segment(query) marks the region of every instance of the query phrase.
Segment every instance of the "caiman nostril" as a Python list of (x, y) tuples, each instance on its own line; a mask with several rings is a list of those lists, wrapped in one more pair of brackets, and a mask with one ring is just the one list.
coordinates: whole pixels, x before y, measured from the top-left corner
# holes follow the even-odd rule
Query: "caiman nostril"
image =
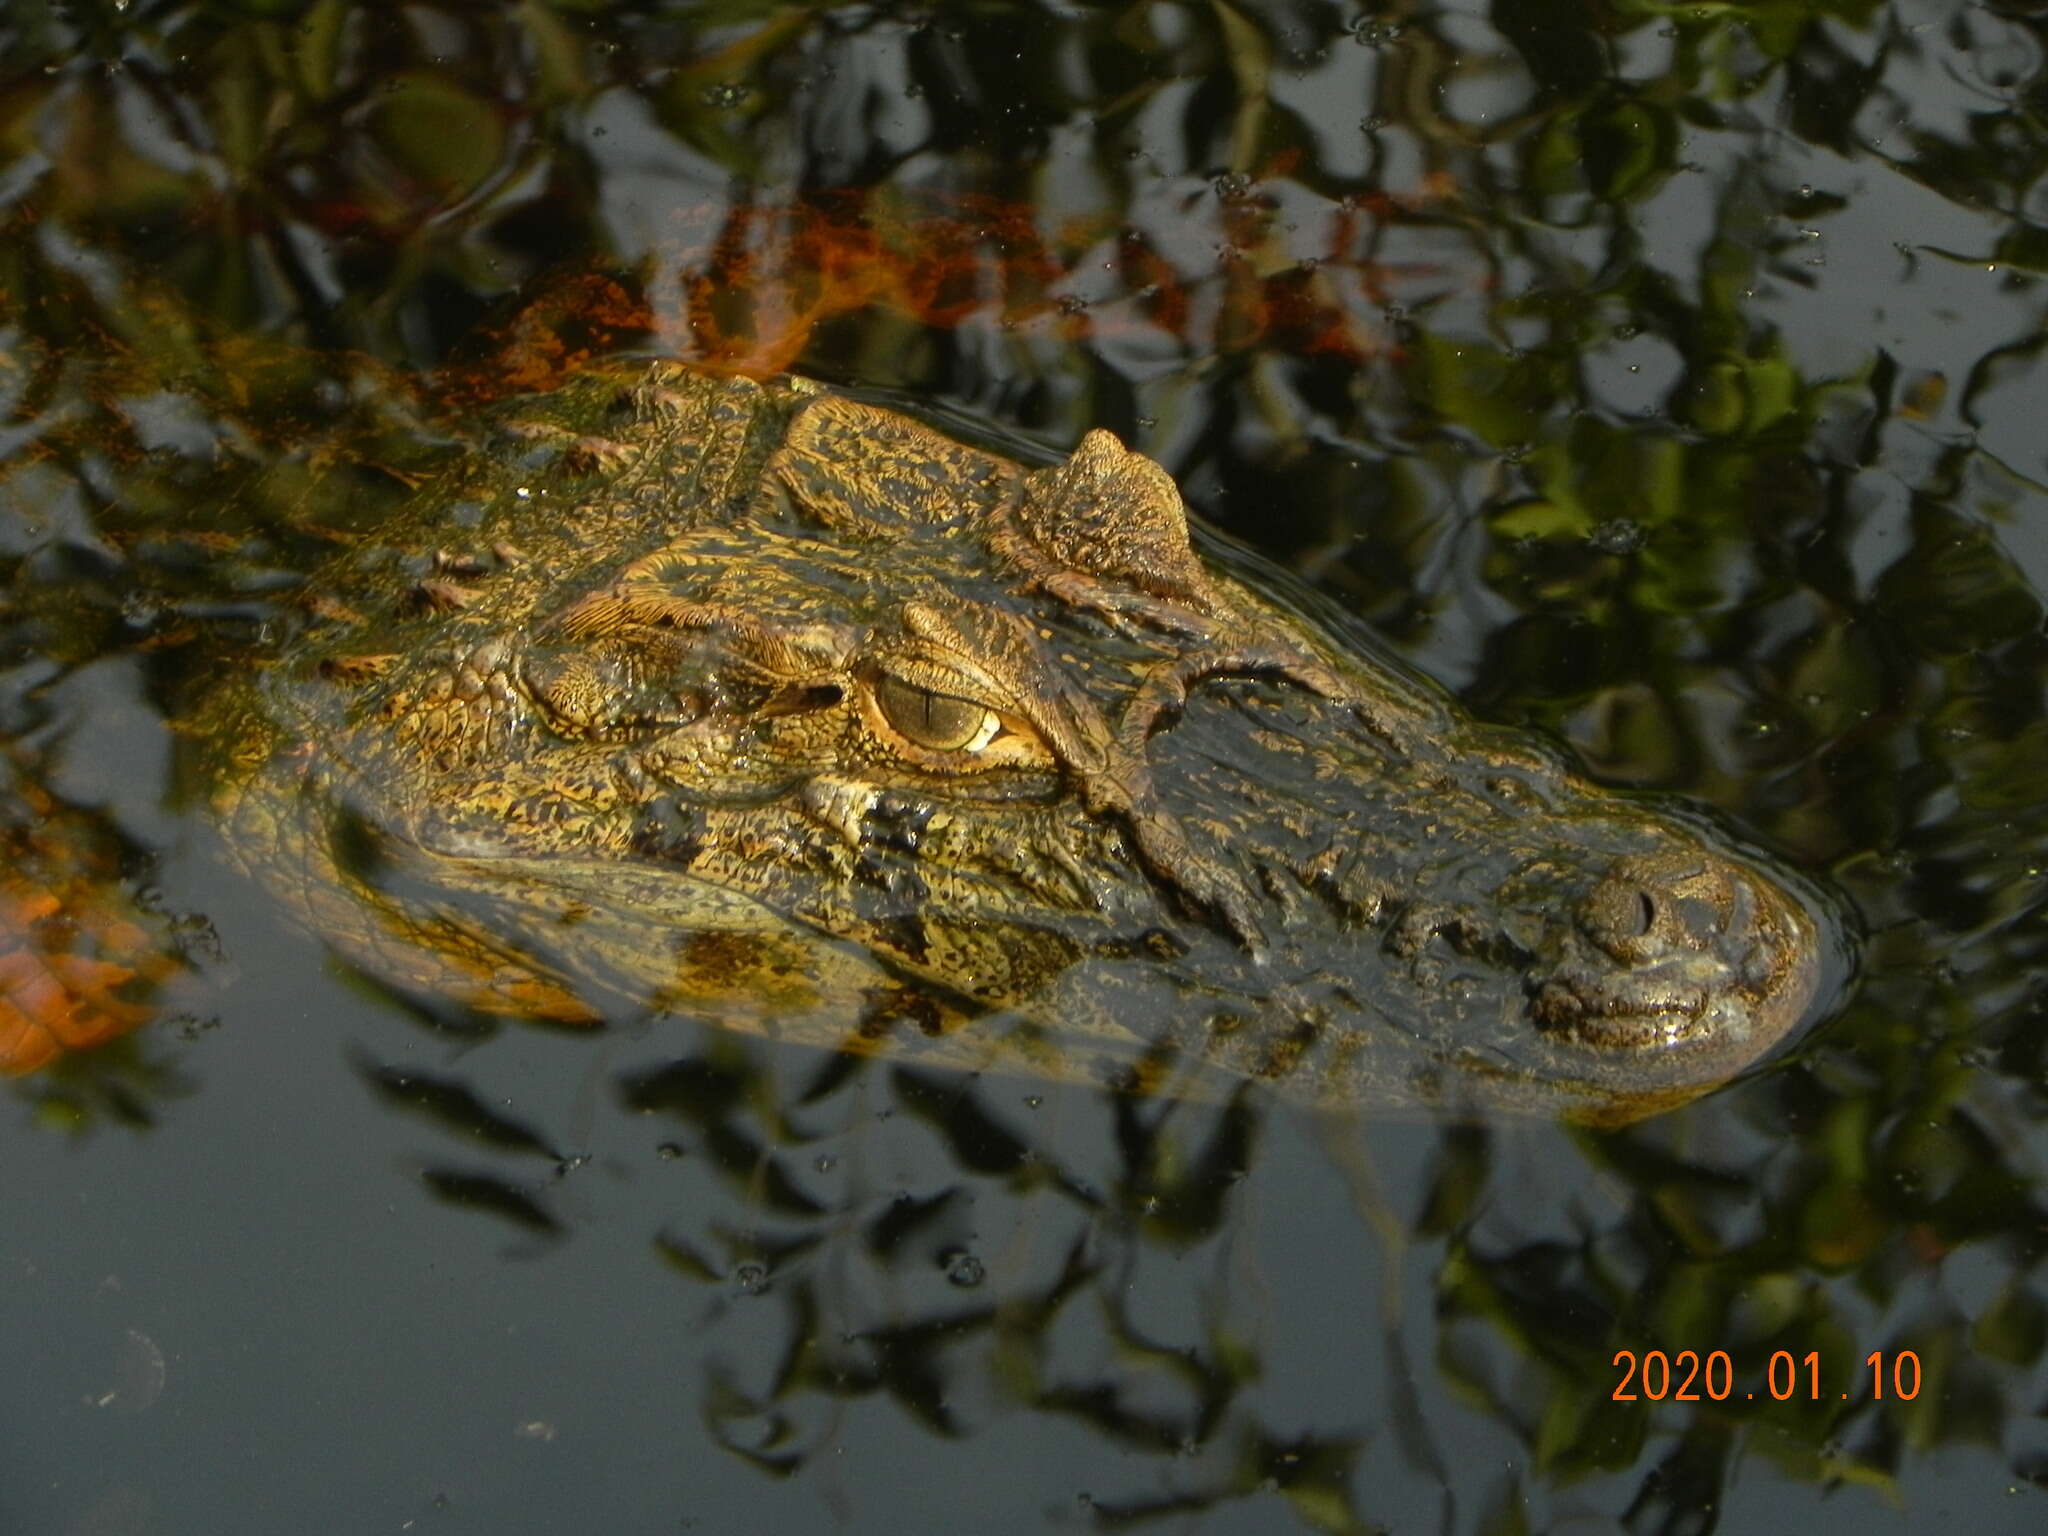
[(1648, 941), (1657, 927), (1658, 907), (1652, 895), (1618, 869), (1604, 877), (1586, 898), (1579, 913), (1580, 924), (1587, 937), (1617, 960), (1630, 961), (1645, 959), (1649, 953)]
[(1723, 926), (1723, 915), (1712, 901), (1686, 895), (1671, 903), (1674, 925), (1679, 928), (1694, 942), (1703, 945), (1718, 935)]
[(1707, 950), (1723, 942), (1740, 905), (1734, 877), (1719, 862), (1694, 855), (1648, 855), (1619, 859), (1586, 897), (1577, 916), (1584, 936), (1614, 959), (1639, 965), (1676, 950)]

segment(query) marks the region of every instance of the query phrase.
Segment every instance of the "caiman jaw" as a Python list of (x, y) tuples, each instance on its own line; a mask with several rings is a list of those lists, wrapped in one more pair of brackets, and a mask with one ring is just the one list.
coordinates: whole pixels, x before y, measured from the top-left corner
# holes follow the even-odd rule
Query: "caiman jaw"
[(1417, 1095), (1456, 1099), (1479, 1073), (1592, 1108), (1644, 1093), (1671, 1103), (1752, 1063), (1807, 1016), (1822, 989), (1822, 922), (1799, 895), (1698, 819), (1599, 792), (1550, 756), (1425, 707), (1363, 720), (1347, 699), (1271, 674), (1209, 682), (1147, 744), (1148, 781), (1198, 857), (1222, 865), (1234, 888), (1257, 893), (1256, 922), (1273, 939), (1267, 972), (1295, 987), (1294, 1018), (1319, 1017), (1316, 1038), (1290, 1070), (1343, 1080), (1345, 1053), (1373, 1054), (1392, 1041), (1422, 1062), (1458, 1063), (1431, 1086), (1426, 1064), (1411, 1077)]

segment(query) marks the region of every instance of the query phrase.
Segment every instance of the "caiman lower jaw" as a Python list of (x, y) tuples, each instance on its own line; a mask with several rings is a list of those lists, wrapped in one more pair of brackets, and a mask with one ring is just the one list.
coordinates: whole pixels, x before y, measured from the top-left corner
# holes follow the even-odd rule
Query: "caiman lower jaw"
[(1530, 1001), (1530, 1013), (1550, 1038), (1604, 1051), (1640, 1051), (1681, 1045), (1715, 1031), (1749, 1033), (1746, 1012), (1726, 999), (1713, 999), (1701, 988), (1674, 989), (1664, 1001), (1618, 997), (1578, 979), (1552, 978), (1539, 984)]

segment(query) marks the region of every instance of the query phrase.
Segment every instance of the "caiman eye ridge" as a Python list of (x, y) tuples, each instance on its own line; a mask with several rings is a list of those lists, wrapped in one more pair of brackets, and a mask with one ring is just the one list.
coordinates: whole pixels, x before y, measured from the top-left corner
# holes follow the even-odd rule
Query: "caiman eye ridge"
[(935, 751), (980, 752), (1003, 730), (998, 712), (979, 702), (930, 689), (885, 672), (874, 680), (875, 700), (889, 725), (920, 747)]

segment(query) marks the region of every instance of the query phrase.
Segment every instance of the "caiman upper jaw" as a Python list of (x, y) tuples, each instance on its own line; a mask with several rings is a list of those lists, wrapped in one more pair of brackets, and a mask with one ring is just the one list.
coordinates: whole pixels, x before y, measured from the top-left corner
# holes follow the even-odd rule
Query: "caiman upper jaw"
[(1785, 896), (1753, 874), (1704, 849), (1619, 857), (1577, 905), (1564, 955), (1556, 965), (1531, 978), (1531, 1014), (1552, 1036), (1590, 1047), (1618, 1051), (1675, 1046), (1711, 1036), (1719, 1045), (1765, 1044), (1804, 1014), (1818, 983), (1812, 922)]

